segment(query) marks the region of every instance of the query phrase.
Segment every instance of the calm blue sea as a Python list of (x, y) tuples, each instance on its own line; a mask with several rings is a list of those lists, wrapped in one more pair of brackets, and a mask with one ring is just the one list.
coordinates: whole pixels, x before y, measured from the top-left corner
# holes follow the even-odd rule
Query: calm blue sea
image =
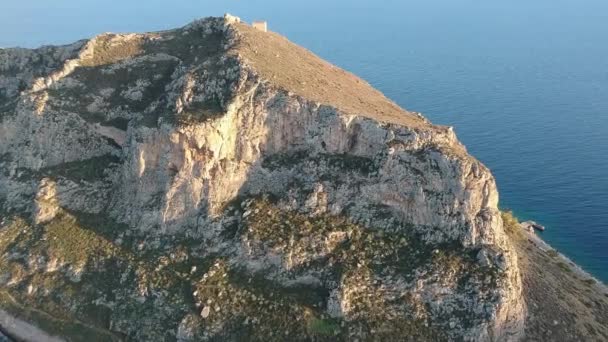
[(175, 27), (199, 17), (230, 12), (246, 20), (267, 19), (270, 27), (334, 63), (361, 76), (405, 108), (422, 112), (435, 123), (452, 125), (471, 153), (493, 170), (499, 184), (502, 208), (512, 208), (522, 219), (534, 219), (549, 227), (543, 236), (548, 242), (603, 280), (608, 282), (608, 0), (520, 0), (498, 1), (478, 0), (292, 1), (279, 0), (217, 1), (186, 0), (176, 1), (110, 1), (45, 0), (17, 1), (1, 0), (0, 23), (0, 46), (33, 46), (69, 42), (101, 32), (147, 31)]

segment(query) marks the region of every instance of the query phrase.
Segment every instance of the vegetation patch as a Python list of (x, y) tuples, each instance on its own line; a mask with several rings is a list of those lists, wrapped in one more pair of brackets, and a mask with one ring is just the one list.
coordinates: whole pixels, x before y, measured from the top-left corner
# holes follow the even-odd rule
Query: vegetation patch
[(570, 273), (571, 272), (572, 272), (571, 268), (566, 263), (562, 262), (557, 262), (557, 265), (562, 271)]
[[(115, 340), (114, 335), (96, 326), (100, 322), (100, 314), (108, 308), (96, 306), (89, 307), (91, 302), (98, 298), (98, 293), (111, 280), (117, 280), (116, 274), (112, 275), (107, 273), (95, 282), (88, 283), (85, 279), (99, 272), (105, 272), (104, 268), (110, 260), (115, 260), (126, 257), (125, 253), (103, 238), (79, 225), (76, 218), (66, 213), (61, 213), (57, 218), (43, 226), (32, 225), (24, 219), (17, 217), (10, 218), (8, 224), (0, 229), (0, 267), (10, 277), (12, 284), (5, 287), (5, 300), (1, 304), (27, 321), (34, 322), (48, 332), (61, 332), (60, 336), (65, 336), (76, 341), (82, 341), (94, 331), (99, 340)], [(84, 323), (79, 318), (90, 322)], [(115, 271), (123, 268), (116, 267)]]
[(318, 154), (310, 154), (310, 152), (305, 150), (300, 150), (289, 153), (281, 154), (276, 154), (266, 157), (262, 162), (262, 166), (270, 170), (275, 170), (285, 168), (293, 168), (303, 163), (312, 162), (318, 167), (326, 167), (338, 172), (351, 172), (367, 176), (379, 169), (372, 158), (365, 157), (347, 154), (328, 154), (324, 153)]
[(340, 331), (340, 327), (339, 323), (335, 320), (331, 319), (322, 319), (314, 317), (308, 320), (308, 328), (312, 334), (324, 336), (330, 336), (337, 335)]
[(592, 278), (590, 278), (582, 280), (586, 285), (591, 286), (595, 284), (596, 284), (596, 280)]
[(143, 122), (152, 126), (156, 126), (156, 121), (163, 111), (166, 111), (167, 101), (165, 88), (176, 68), (178, 61), (170, 58), (152, 61), (140, 57), (128, 65), (111, 64), (107, 65), (88, 65), (77, 67), (68, 78), (78, 82), (79, 85), (67, 87), (62, 80), (48, 90), (50, 99), (49, 104), (52, 108), (76, 113), (86, 121), (92, 123), (97, 123), (125, 130), (127, 122), (135, 117), (134, 113), (138, 112), (143, 113)]
[(218, 31), (207, 33), (199, 29), (187, 30), (189, 31), (178, 30), (168, 31), (163, 34), (160, 39), (146, 40), (143, 46), (146, 53), (165, 53), (179, 58), (184, 64), (188, 65), (198, 61), (202, 61), (219, 58), (221, 54), (224, 50), (223, 47), (226, 37), (224, 32)]
[(95, 259), (106, 258), (118, 255), (121, 251), (111, 242), (102, 237), (91, 230), (83, 228), (75, 217), (64, 212), (49, 223), (45, 225), (44, 229), (43, 239), (48, 242), (48, 250), (49, 256), (65, 261), (71, 264), (83, 267), (89, 259), (93, 258)]
[(0, 228), (0, 255), (4, 254), (9, 250), (15, 245), (22, 248), (27, 247), (21, 243), (26, 240), (32, 236), (32, 232), (28, 229), (29, 225), (23, 218), (19, 217), (13, 217), (11, 218), (6, 218), (4, 224)]
[(115, 63), (116, 62), (139, 55), (143, 52), (142, 45), (145, 37), (139, 35), (126, 38), (115, 34), (105, 34), (95, 37), (94, 46), (92, 55), (80, 61), (81, 65), (85, 66), (92, 67)]
[(193, 102), (181, 113), (175, 115), (175, 122), (181, 125), (187, 125), (201, 123), (216, 118), (221, 117), (224, 113), (221, 103), (217, 97), (213, 97), (202, 102)]
[[(361, 315), (352, 317), (346, 325), (346, 331), (363, 330), (368, 334), (381, 331), (386, 333), (383, 338), (396, 338), (391, 333), (398, 331), (419, 337), (411, 340), (442, 340), (432, 326), (443, 322), (429, 322), (419, 317), (425, 317), (424, 303), (407, 296), (400, 296), (390, 291), (391, 285), (381, 286), (386, 279), (394, 278), (412, 282), (422, 272), (430, 272), (440, 279), (453, 279), (459, 291), (466, 291), (471, 283), (483, 282), (482, 291), (490, 291), (497, 286), (501, 273), (493, 266), (481, 266), (476, 261), (477, 250), (467, 250), (458, 244), (427, 245), (408, 229), (397, 228), (373, 229), (357, 225), (340, 216), (322, 215), (312, 216), (278, 209), (270, 200), (261, 198), (244, 205), (245, 226), (240, 231), (243, 243), (250, 247), (252, 255), (269, 253), (282, 256), (286, 274), (306, 274), (312, 270), (320, 272), (326, 284), (338, 283), (343, 288), (351, 289), (348, 296), (350, 311)], [(400, 319), (409, 312), (412, 316), (407, 319)], [(466, 311), (462, 316), (474, 314)], [(472, 321), (462, 323), (472, 325)], [(328, 305), (326, 300), (321, 306)]]
[(518, 220), (514, 215), (512, 211), (501, 211), (501, 214), (503, 222), (503, 226), (506, 232), (511, 236), (519, 238), (523, 238), (524, 234), (521, 228), (520, 224)]
[(267, 281), (254, 280), (249, 276), (231, 268), (222, 260), (218, 260), (196, 285), (195, 297), (200, 307), (205, 328), (215, 339), (220, 340), (230, 337), (237, 340), (242, 339), (257, 341), (267, 341), (301, 339), (318, 333), (309, 329), (308, 323), (312, 317), (322, 317), (319, 308), (312, 307), (298, 301), (296, 296), (288, 295), (280, 285)]
[(109, 332), (86, 324), (74, 319), (67, 320), (58, 318), (55, 316), (33, 308), (23, 306), (14, 299), (8, 292), (0, 290), (0, 307), (12, 315), (26, 322), (32, 323), (50, 335), (68, 337), (70, 341), (79, 342), (91, 342), (122, 341), (120, 337)]
[[(413, 279), (417, 271), (434, 272), (442, 277), (447, 273), (466, 283), (466, 274), (489, 271), (474, 264), (474, 252), (454, 245), (428, 246), (412, 235), (397, 228), (384, 230), (362, 227), (340, 216), (324, 215), (313, 216), (282, 210), (267, 197), (231, 204), (242, 209), (242, 226), (224, 238), (251, 246), (253, 253), (271, 251), (283, 257), (285, 276), (315, 272), (321, 281), (318, 285), (287, 285), (270, 277), (265, 271), (253, 272), (220, 255), (200, 254), (194, 251), (201, 248), (201, 240), (177, 236), (163, 237), (149, 241), (141, 236), (124, 234), (129, 228), (97, 215), (63, 212), (50, 222), (41, 226), (30, 226), (26, 221), (17, 219), (6, 223), (0, 231), (0, 249), (18, 254), (23, 251), (49, 260), (57, 260), (58, 269), (48, 273), (33, 271), (25, 267), (25, 260), (1, 260), (1, 269), (9, 269), (12, 277), (21, 281), (9, 291), (23, 305), (66, 321), (106, 331), (111, 326), (132, 339), (156, 339), (177, 326), (184, 315), (194, 311), (201, 321), (203, 333), (213, 340), (311, 340), (322, 341), (349, 340), (358, 336), (384, 340), (440, 341), (445, 338), (436, 329), (441, 322), (430, 321), (425, 304), (404, 292), (397, 295), (385, 279)], [(336, 287), (348, 292), (349, 320), (329, 316), (332, 294)], [(69, 265), (71, 270), (83, 270), (77, 280), (61, 265)], [(110, 307), (94, 303), (99, 301), (113, 303)], [(27, 295), (29, 286), (34, 289), (33, 295)], [(151, 317), (145, 321), (137, 321), (138, 317)]]
[(76, 181), (92, 181), (103, 180), (107, 175), (108, 169), (114, 167), (118, 166), (120, 162), (120, 158), (111, 154), (108, 154), (87, 159), (69, 162), (50, 167), (44, 168), (39, 172), (44, 176), (53, 177), (62, 177)]
[[(121, 226), (109, 220), (90, 215), (62, 212), (55, 219), (43, 225), (35, 226), (20, 218), (14, 218), (7, 221), (0, 230), (0, 275), (5, 271), (14, 282), (6, 290), (21, 305), (37, 312), (73, 325), (78, 331), (65, 330), (61, 335), (78, 342), (82, 333), (100, 330), (97, 334), (115, 336), (109, 332), (110, 322), (114, 322), (114, 328), (129, 334), (136, 339), (147, 337), (154, 340), (176, 327), (184, 313), (193, 307), (192, 284), (194, 278), (206, 271), (205, 260), (189, 256), (190, 250), (177, 240), (153, 251), (138, 250), (136, 241), (126, 239), (120, 246), (103, 235), (117, 238)], [(144, 316), (157, 322), (143, 331), (132, 329), (146, 325), (131, 323)], [(41, 263), (42, 267), (31, 267), (31, 260)], [(193, 266), (198, 266), (201, 271), (193, 272)], [(115, 303), (109, 307), (103, 303)], [(141, 297), (146, 298), (143, 302), (138, 301)]]
[(15, 112), (18, 102), (18, 98), (16, 98), (12, 99), (7, 97), (3, 97), (3, 93), (0, 93), (0, 123), (2, 123), (5, 117), (11, 116), (15, 114)]
[(299, 164), (307, 160), (310, 156), (310, 152), (305, 150), (301, 150), (288, 153), (279, 153), (265, 157), (262, 163), (262, 167), (272, 170), (279, 169), (285, 167), (291, 167)]
[(102, 125), (114, 127), (125, 131), (128, 129), (128, 125), (130, 121), (130, 120), (125, 118), (117, 117), (118, 118), (111, 119), (101, 123), (104, 124)]
[(341, 216), (324, 215), (310, 216), (278, 209), (269, 199), (256, 199), (248, 206), (244, 214), (246, 222), (245, 228), (240, 231), (245, 241), (260, 242), (259, 248), (265, 248), (288, 255), (294, 267), (301, 264), (305, 266), (316, 259), (325, 263), (325, 267), (335, 265), (341, 269), (357, 268), (363, 265), (368, 266), (381, 273), (392, 269), (405, 277), (419, 267), (435, 258), (442, 259), (442, 264), (448, 267), (453, 264), (460, 266), (473, 262), (474, 251), (466, 252), (462, 247), (455, 244), (447, 244), (432, 246), (426, 244), (409, 229), (399, 227), (376, 229), (360, 226)]

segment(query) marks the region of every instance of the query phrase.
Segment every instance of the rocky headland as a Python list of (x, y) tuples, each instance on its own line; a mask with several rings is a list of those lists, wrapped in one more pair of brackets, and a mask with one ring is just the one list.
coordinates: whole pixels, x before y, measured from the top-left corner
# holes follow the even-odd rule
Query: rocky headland
[[(49, 46), (36, 49), (0, 49), (0, 317), (0, 330), (17, 340), (259, 341), (368, 341), (488, 341), (608, 339), (608, 297), (601, 283), (565, 268), (523, 230), (512, 216), (499, 211), (496, 183), (488, 168), (468, 154), (450, 127), (433, 125), (420, 114), (402, 109), (358, 77), (336, 67), (273, 32), (262, 32), (229, 15), (222, 18), (205, 18), (173, 30), (140, 34), (105, 34), (64, 46)], [(568, 289), (553, 279), (568, 280)]]

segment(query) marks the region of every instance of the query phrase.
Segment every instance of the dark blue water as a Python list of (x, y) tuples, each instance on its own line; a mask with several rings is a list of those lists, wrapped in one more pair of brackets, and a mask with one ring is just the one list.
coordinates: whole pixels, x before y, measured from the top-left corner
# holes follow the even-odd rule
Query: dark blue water
[(499, 1), (475, 0), (377, 1), (283, 1), (175, 1), (171, 3), (156, 1), (93, 1), (86, 4), (75, 0), (3, 3), (0, 13), (0, 46), (34, 46), (42, 44), (68, 42), (106, 31), (148, 31), (178, 26), (197, 17), (231, 12), (247, 20), (267, 19), (270, 27), (334, 63), (363, 77), (405, 108), (422, 112), (434, 122), (454, 126), (458, 135), (472, 153), (493, 170), (499, 184), (502, 208), (512, 208), (522, 219), (534, 219), (549, 227), (543, 236), (548, 242), (603, 280), (608, 282), (608, 0), (521, 0)]

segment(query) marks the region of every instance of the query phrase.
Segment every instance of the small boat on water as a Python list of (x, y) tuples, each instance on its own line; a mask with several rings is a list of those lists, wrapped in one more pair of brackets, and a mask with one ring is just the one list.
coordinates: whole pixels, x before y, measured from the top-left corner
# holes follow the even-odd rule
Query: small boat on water
[(532, 225), (533, 228), (540, 231), (544, 231), (545, 229), (545, 227), (535, 222), (533, 222)]
[(526, 222), (522, 222), (521, 225), (523, 229), (528, 231), (531, 232), (535, 230), (541, 231), (545, 231), (545, 227), (542, 225), (534, 221), (524, 221)]

